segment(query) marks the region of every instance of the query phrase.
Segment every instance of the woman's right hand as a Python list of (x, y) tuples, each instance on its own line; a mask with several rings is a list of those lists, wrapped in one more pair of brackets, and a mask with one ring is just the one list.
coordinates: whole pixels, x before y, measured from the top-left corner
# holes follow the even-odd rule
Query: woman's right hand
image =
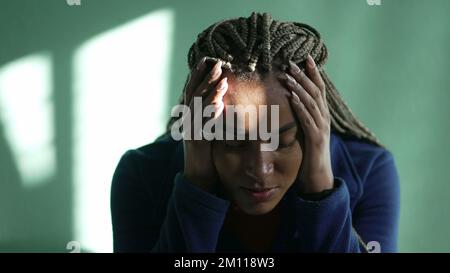
[[(188, 181), (208, 192), (213, 193), (215, 183), (218, 183), (218, 175), (212, 159), (211, 150), (211, 141), (205, 140), (203, 136), (201, 140), (195, 140), (194, 135), (200, 133), (193, 130), (197, 127), (201, 131), (206, 120), (203, 118), (199, 119), (195, 119), (196, 114), (202, 116), (203, 108), (208, 105), (214, 105), (215, 111), (213, 119), (222, 114), (224, 108), (223, 97), (228, 89), (228, 85), (227, 78), (222, 78), (222, 65), (221, 61), (216, 62), (210, 71), (204, 57), (191, 72), (184, 91), (184, 103), (189, 106), (191, 113), (191, 137), (189, 140), (185, 138), (183, 142), (184, 146), (184, 174)], [(203, 106), (202, 109), (195, 109), (194, 104), (194, 97), (201, 97)], [(202, 126), (194, 126), (194, 120), (203, 120)]]

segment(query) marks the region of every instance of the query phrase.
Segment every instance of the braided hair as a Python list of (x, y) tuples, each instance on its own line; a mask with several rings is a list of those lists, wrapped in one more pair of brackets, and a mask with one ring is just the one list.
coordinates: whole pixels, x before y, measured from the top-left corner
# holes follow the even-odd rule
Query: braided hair
[[(274, 20), (270, 14), (253, 12), (249, 18), (243, 17), (221, 21), (212, 25), (198, 35), (196, 42), (191, 47), (188, 54), (188, 64), (191, 71), (203, 57), (211, 58), (216, 60), (220, 59), (228, 69), (237, 74), (242, 74), (255, 72), (262, 74), (274, 70), (275, 65), (279, 70), (286, 70), (288, 62), (292, 61), (303, 70), (308, 54), (314, 59), (326, 86), (326, 97), (331, 117), (331, 129), (338, 132), (343, 136), (355, 137), (361, 140), (383, 147), (374, 134), (358, 120), (341, 96), (323, 69), (328, 55), (327, 49), (318, 31), (306, 24), (295, 22), (283, 22)], [(169, 122), (167, 128), (176, 120), (172, 118)], [(182, 93), (180, 103), (184, 102)]]

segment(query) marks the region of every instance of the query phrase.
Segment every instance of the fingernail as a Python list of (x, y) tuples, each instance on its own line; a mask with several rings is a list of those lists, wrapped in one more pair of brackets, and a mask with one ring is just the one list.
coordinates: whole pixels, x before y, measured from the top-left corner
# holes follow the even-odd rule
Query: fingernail
[(215, 79), (216, 78), (220, 75), (221, 71), (221, 67), (222, 63), (220, 60), (214, 65), (212, 72), (211, 79)]
[(299, 97), (295, 92), (291, 91), (292, 96), (292, 100), (293, 99), (295, 103), (299, 103), (300, 102), (300, 98)]
[(291, 71), (294, 73), (300, 73), (301, 71), (299, 67), (294, 62), (290, 60), (289, 62)]
[(227, 79), (227, 77), (226, 77), (222, 79), (219, 85), (217, 90), (218, 92), (222, 92), (226, 90), (228, 86)]
[(316, 65), (313, 58), (312, 59), (311, 55), (308, 54), (307, 61), (309, 67), (311, 68), (315, 68)]
[(206, 59), (206, 57), (203, 57), (199, 62), (196, 67), (197, 70), (199, 70), (204, 63)]
[(285, 75), (287, 80), (287, 83), (291, 85), (292, 86), (296, 85), (295, 84), (295, 79), (290, 75), (286, 73)]

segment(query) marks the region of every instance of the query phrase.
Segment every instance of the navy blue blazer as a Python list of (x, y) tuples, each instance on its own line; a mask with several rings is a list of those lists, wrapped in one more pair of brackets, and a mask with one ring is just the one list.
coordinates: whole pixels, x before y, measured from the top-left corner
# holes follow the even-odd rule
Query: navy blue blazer
[[(202, 190), (187, 181), (183, 175), (183, 146), (181, 141), (175, 141), (168, 135), (164, 135), (153, 143), (126, 152), (120, 160), (113, 176), (111, 191), (111, 206), (114, 246), (114, 252), (245, 252), (236, 239), (222, 229), (229, 202)], [(302, 199), (291, 187), (282, 200), (283, 214), (276, 241), (271, 251), (278, 252), (354, 252), (369, 251), (395, 252), (397, 247), (397, 236), (399, 212), (399, 178), (392, 154), (384, 148), (350, 137), (344, 137), (332, 131), (330, 145), (332, 168), (335, 179), (335, 189), (324, 198), (316, 201)]]

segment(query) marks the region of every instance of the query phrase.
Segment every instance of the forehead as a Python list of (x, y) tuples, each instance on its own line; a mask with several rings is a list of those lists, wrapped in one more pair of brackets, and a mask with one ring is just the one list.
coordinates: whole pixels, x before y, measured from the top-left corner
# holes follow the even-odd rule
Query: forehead
[[(271, 73), (260, 79), (257, 77), (250, 79), (241, 80), (231, 73), (224, 75), (227, 76), (229, 85), (228, 91), (224, 97), (225, 113), (227, 113), (227, 108), (234, 106), (256, 107), (256, 114), (258, 118), (260, 117), (258, 109), (262, 106), (267, 106), (268, 111), (267, 114), (268, 128), (271, 128), (270, 119), (270, 110), (272, 105), (279, 105), (279, 114), (278, 123), (280, 127), (295, 120), (287, 97), (288, 91), (280, 82), (277, 78), (275, 74)], [(248, 111), (249, 108), (236, 108), (232, 109), (238, 113)], [(250, 130), (256, 126), (246, 121), (245, 126), (246, 130)]]
[(231, 73), (229, 72), (224, 74), (228, 79), (228, 90), (224, 97), (224, 105), (241, 105), (245, 106), (252, 105), (258, 106), (263, 105), (280, 105), (280, 112), (291, 112), (288, 99), (286, 96), (289, 92), (280, 82), (274, 73), (268, 73), (265, 77), (261, 78), (256, 77), (252, 79), (241, 80)]

